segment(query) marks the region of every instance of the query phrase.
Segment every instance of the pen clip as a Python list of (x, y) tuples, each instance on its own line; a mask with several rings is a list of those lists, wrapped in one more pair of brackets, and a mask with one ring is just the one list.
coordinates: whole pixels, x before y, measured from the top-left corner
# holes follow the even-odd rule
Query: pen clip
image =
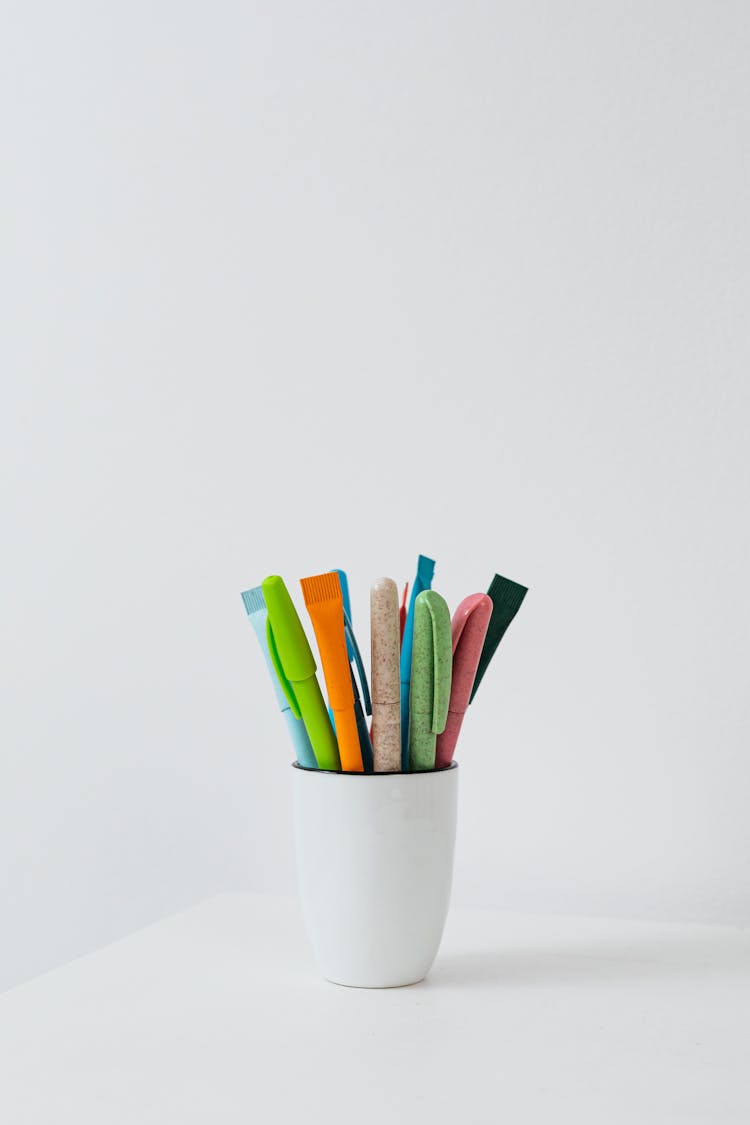
[(459, 646), (460, 641), (471, 613), (462, 615), (457, 624), (452, 640), (452, 650), (454, 657)]
[(292, 712), (295, 718), (301, 719), (301, 712), (292, 686), (285, 673), (279, 656), (271, 623), (270, 615), (266, 619), (266, 637), (272, 664), (277, 676), (284, 695), (289, 703)]
[(372, 714), (372, 704), (365, 670), (361, 655), (353, 632), (349, 614), (345, 607), (344, 614), (345, 634), (350, 657), (355, 663), (361, 687), (365, 712), (368, 716)]
[(486, 632), (486, 628), (492, 609), (492, 602), (488, 595), (477, 593), (467, 597), (458, 607), (452, 621), (452, 650), (455, 661), (462, 637), (469, 622), (478, 623), (478, 627), (483, 628), (482, 640)]
[(438, 629), (435, 608), (428, 599), (425, 605), (430, 615), (432, 631), (433, 665), (432, 690), (433, 695), (432, 706), (432, 733), (440, 733), (444, 730), (449, 709), (452, 660), (452, 652), (450, 647), (446, 648), (439, 644)]

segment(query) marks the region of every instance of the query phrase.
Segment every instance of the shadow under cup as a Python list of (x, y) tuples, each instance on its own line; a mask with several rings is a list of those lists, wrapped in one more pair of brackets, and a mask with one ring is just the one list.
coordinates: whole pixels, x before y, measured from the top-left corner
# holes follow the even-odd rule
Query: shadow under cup
[(378, 988), (404, 986), (424, 979), (438, 951), (450, 899), (456, 824), (458, 768), (455, 763), (446, 769), (409, 773), (355, 774), (309, 770), (293, 765), (294, 828), (298, 879), (305, 925), (321, 972), (329, 981), (348, 986)]

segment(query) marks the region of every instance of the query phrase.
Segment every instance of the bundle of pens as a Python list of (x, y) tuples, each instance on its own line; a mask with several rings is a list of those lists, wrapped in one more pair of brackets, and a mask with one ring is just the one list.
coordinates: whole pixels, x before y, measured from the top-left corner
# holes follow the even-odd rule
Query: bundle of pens
[[(495, 574), (487, 592), (466, 596), (451, 618), (446, 600), (431, 588), (435, 562), (420, 555), (407, 613), (407, 583), (400, 605), (395, 581), (385, 577), (371, 587), (371, 643), (372, 697), (352, 627), (347, 576), (341, 569), (300, 580), (318, 645), (331, 709), (326, 707), (316, 676), (317, 667), (305, 631), (282, 578), (273, 575), (241, 596), (265, 655), (277, 695), (294, 744), (298, 764), (304, 768), (358, 773), (407, 772), (445, 768), (451, 764), (463, 717), (502, 638), (521, 605), (528, 588)], [(357, 666), (361, 695), (351, 666)], [(364, 715), (372, 715), (371, 729)]]

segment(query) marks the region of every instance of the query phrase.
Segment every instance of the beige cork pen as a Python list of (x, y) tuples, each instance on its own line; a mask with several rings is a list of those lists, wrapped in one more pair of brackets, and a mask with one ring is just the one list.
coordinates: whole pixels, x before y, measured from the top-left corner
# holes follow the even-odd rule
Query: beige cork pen
[(374, 772), (398, 772), (401, 768), (401, 724), (400, 701), (400, 630), (398, 590), (395, 582), (389, 578), (381, 578), (371, 586), (371, 671), (372, 695), (372, 735)]

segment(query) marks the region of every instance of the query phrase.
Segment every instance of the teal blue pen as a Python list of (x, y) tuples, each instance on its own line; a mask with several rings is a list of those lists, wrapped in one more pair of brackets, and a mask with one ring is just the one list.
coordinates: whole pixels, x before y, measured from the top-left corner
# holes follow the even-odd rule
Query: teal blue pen
[(435, 565), (435, 561), (419, 554), (416, 577), (411, 592), (409, 607), (402, 640), (400, 659), (401, 707), (402, 771), (407, 772), (409, 768), (409, 719), (411, 672), (415, 608), (415, 602), (420, 593), (431, 588)]
[(303, 767), (317, 769), (317, 763), (304, 722), (295, 716), (285, 695), (272, 661), (268, 646), (266, 621), (268, 614), (262, 588), (260, 586), (242, 593), (243, 602), (269, 669), (278, 703), (286, 722), (295, 749), (297, 761)]
[[(345, 571), (338, 568), (334, 568), (339, 577), (343, 600), (345, 617), (348, 621), (351, 629), (351, 625), (352, 615), (347, 575)], [(354, 661), (355, 655), (353, 646), (349, 636), (347, 634), (347, 651), (350, 662)]]
[(345, 635), (348, 647), (354, 653), (354, 661), (359, 677), (364, 698), (364, 711), (353, 668), (351, 672), (352, 685), (354, 694), (354, 708), (364, 772), (372, 773), (374, 769), (373, 750), (368, 725), (364, 714), (372, 715), (372, 706), (368, 683), (362, 659), (351, 625), (349, 617), (345, 611)]

